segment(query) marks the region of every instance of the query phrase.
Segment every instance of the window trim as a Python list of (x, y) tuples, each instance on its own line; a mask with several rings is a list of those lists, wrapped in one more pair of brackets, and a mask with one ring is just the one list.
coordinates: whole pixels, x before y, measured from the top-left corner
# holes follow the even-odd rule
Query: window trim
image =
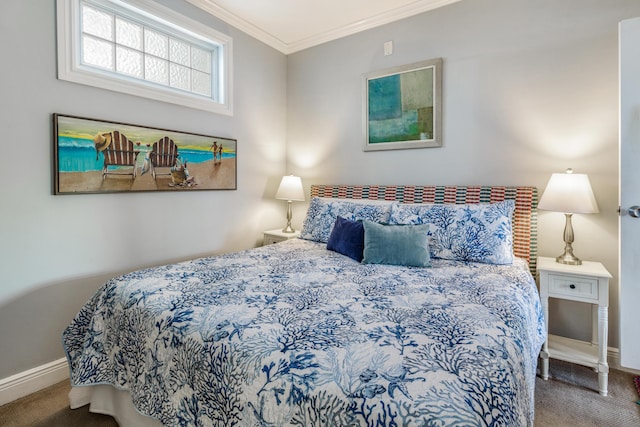
[(167, 22), (182, 27), (196, 36), (218, 44), (220, 52), (218, 59), (218, 89), (212, 88), (212, 93), (218, 92), (220, 102), (169, 88), (159, 87), (130, 79), (118, 77), (109, 72), (102, 72), (80, 65), (80, 12), (80, 0), (57, 0), (57, 19), (58, 79), (138, 96), (231, 116), (233, 115), (233, 92), (232, 41), (230, 37), (169, 9), (148, 0), (127, 0), (127, 4)]

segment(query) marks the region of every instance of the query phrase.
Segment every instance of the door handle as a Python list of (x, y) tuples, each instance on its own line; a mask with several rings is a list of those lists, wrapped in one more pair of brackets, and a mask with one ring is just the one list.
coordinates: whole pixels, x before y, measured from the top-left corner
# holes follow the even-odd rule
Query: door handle
[(640, 206), (635, 205), (628, 208), (628, 213), (631, 217), (638, 218), (640, 217)]

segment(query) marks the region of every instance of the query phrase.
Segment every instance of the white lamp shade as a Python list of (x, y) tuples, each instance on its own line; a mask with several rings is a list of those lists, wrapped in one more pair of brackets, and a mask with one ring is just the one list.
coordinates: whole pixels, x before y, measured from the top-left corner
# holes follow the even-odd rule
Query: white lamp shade
[(592, 190), (588, 176), (585, 174), (575, 174), (568, 171), (567, 173), (553, 173), (542, 196), (538, 205), (538, 209), (567, 213), (576, 213), (581, 214), (598, 213), (599, 209)]
[(280, 184), (276, 194), (276, 199), (292, 201), (305, 201), (304, 190), (302, 184), (301, 178), (297, 176), (292, 175), (288, 175), (283, 177)]

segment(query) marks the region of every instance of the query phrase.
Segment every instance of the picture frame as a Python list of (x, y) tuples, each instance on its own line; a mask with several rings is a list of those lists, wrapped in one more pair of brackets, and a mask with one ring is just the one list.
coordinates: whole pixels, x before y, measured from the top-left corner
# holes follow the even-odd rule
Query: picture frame
[(132, 192), (220, 190), (237, 190), (237, 140), (229, 138), (95, 119), (55, 113), (53, 117), (54, 141), (53, 154), (53, 191), (54, 195)]
[(363, 151), (372, 151), (437, 147), (442, 147), (442, 58), (437, 58), (369, 73), (363, 75), (364, 111), (364, 132), (365, 138)]

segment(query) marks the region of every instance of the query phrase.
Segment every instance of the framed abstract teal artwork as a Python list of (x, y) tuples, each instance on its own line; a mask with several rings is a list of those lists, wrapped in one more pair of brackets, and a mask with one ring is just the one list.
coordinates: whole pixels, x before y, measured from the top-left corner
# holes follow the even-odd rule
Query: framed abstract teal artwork
[(442, 59), (438, 58), (365, 74), (363, 79), (364, 85), (364, 132), (365, 136), (364, 151), (437, 147), (442, 146)]

